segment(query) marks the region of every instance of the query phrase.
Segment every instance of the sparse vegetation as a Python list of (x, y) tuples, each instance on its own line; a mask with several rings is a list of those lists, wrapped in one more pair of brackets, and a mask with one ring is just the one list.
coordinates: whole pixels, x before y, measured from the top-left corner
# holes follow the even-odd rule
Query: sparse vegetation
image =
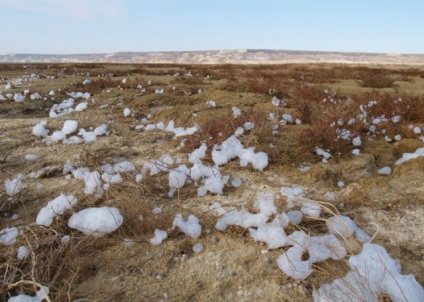
[[(187, 282), (188, 269), (184, 261), (193, 257), (192, 244), (201, 242), (210, 248), (202, 263), (204, 270), (211, 260), (219, 274), (216, 281), (226, 285), (212, 290), (216, 294), (229, 288), (250, 283), (260, 286), (258, 279), (279, 287), (289, 284), (293, 292), (275, 293), (275, 298), (308, 301), (312, 300), (312, 289), (345, 275), (348, 270), (346, 263), (328, 260), (313, 265), (314, 273), (303, 281), (294, 281), (277, 270), (276, 260), (286, 247), (259, 253), (264, 248), (250, 238), (248, 229), (233, 225), (220, 233), (214, 228), (218, 218), (210, 207), (218, 198), (225, 208), (246, 209), (253, 213), (259, 212), (255, 205), (255, 197), (262, 189), (273, 194), (278, 211), (288, 210), (288, 199), (275, 193), (282, 186), (297, 186), (302, 183), (324, 211), (319, 217), (305, 217), (300, 224), (291, 224), (285, 229), (289, 235), (301, 229), (312, 235), (326, 234), (328, 217), (341, 213), (348, 215), (370, 233), (374, 228), (368, 228), (362, 211), (386, 213), (378, 218), (383, 224), (385, 215), (400, 209), (414, 211), (422, 206), (421, 190), (411, 186), (406, 194), (388, 189), (408, 180), (402, 173), (404, 168), (417, 184), (423, 167), (394, 166), (394, 162), (405, 152), (413, 152), (422, 145), (421, 132), (424, 127), (424, 72), (421, 67), (387, 66), (378, 67), (322, 64), (252, 65), (202, 65), (36, 64), (0, 64), (1, 101), (0, 158), (1, 183), (0, 200), (1, 228), (17, 227), (21, 233), (13, 245), (0, 245), (0, 301), (23, 292), (35, 294), (41, 285), (48, 285), (50, 301), (74, 301), (79, 298), (94, 301), (159, 300), (167, 292), (176, 300), (201, 299), (196, 293), (205, 290), (212, 281), (194, 273)], [(186, 157), (205, 143), (207, 151), (201, 162), (215, 173), (212, 152), (240, 128), (244, 133), (237, 136), (243, 147), (268, 154), (269, 164), (263, 173), (248, 165), (240, 166), (238, 158), (218, 168), (231, 179), (224, 186), (224, 198), (210, 193), (203, 199), (198, 197), (200, 182), (187, 173), (186, 186), (177, 187), (171, 199), (169, 171), (179, 171), (184, 163), (191, 169)], [(101, 238), (86, 236), (66, 224), (72, 213), (91, 207), (116, 207), (125, 219), (118, 231)], [(31, 134), (31, 128), (42, 119), (48, 120), (46, 127), (52, 135), (68, 119), (76, 120), (84, 131), (92, 130), (104, 123), (111, 134), (89, 144), (73, 145), (49, 144)], [(124, 181), (117, 183), (102, 181), (104, 193), (98, 197), (84, 193), (84, 181), (62, 172), (66, 162), (71, 161), (74, 169), (83, 168), (103, 174), (105, 165), (113, 165), (124, 160), (134, 163), (136, 171), (120, 173)], [(408, 259), (390, 239), (378, 234), (373, 240), (386, 245), (406, 268), (406, 272), (415, 274), (419, 282), (423, 284), (422, 243), (406, 245)], [(55, 218), (51, 226), (34, 225), (39, 209), (62, 192), (72, 193), (79, 199), (76, 205)], [(73, 111), (57, 119), (48, 119), (50, 107), (68, 98), (70, 92), (89, 92), (88, 111)], [(173, 227), (173, 219), (179, 212), (185, 217), (196, 213), (204, 230), (200, 238), (192, 239)], [(6, 194), (6, 181), (22, 174), (23, 186), (17, 194)], [(169, 240), (159, 247), (152, 247), (150, 241), (156, 229), (167, 230)], [(358, 253), (361, 246), (351, 238), (340, 238), (352, 255)], [(383, 166), (392, 166), (396, 171), (389, 182), (376, 171)], [(222, 258), (220, 253), (230, 252), (233, 244), (243, 254)], [(29, 254), (21, 260), (15, 257), (20, 246), (28, 247)], [(13, 94), (27, 90), (25, 102), (14, 102)], [(169, 131), (179, 128), (198, 130), (179, 136)], [(39, 157), (34, 161), (24, 160), (24, 155), (35, 152)], [(237, 176), (247, 185), (239, 187), (230, 184)], [(255, 267), (252, 277), (244, 276), (247, 267)], [(31, 93), (40, 93), (40, 100), (29, 100)], [(317, 148), (329, 153), (331, 157), (323, 159)], [(363, 157), (352, 156), (353, 149), (359, 149)], [(307, 261), (311, 255), (305, 250), (302, 260)], [(223, 293), (220, 300), (236, 299)], [(173, 162), (161, 161), (167, 154)], [(2, 90), (8, 82), (13, 84), (11, 88)], [(181, 292), (183, 282), (189, 289)], [(124, 117), (124, 109), (130, 109)], [(75, 105), (84, 101), (77, 99)]]

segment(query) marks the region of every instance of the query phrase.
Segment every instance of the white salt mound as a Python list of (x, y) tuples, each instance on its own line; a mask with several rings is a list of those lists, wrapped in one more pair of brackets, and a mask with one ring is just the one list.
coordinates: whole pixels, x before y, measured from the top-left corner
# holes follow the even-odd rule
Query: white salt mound
[(155, 229), (155, 235), (150, 241), (152, 245), (160, 245), (168, 236), (167, 232), (163, 230)]
[(124, 116), (127, 117), (131, 114), (131, 110), (129, 108), (125, 108), (123, 112)]
[(75, 111), (79, 112), (82, 111), (86, 110), (88, 107), (88, 103), (86, 102), (82, 102), (80, 103), (75, 107)]
[(37, 155), (31, 154), (26, 154), (25, 157), (26, 160), (35, 160), (39, 157)]
[(5, 187), (7, 195), (12, 196), (20, 192), (23, 187), (23, 185), (22, 180), (24, 176), (22, 174), (18, 174), (13, 180), (7, 179), (5, 182)]
[(24, 96), (20, 93), (15, 93), (13, 99), (14, 97), (14, 101), (18, 103), (22, 103), (24, 100)]
[(41, 302), (46, 300), (43, 300), (48, 298), (49, 290), (50, 289), (46, 286), (43, 286), (43, 288), (39, 289), (36, 294), (35, 296), (31, 296), (23, 294), (18, 294), (20, 295), (14, 296), (9, 298), (8, 302)]
[(47, 123), (47, 121), (42, 121), (38, 123), (33, 127), (32, 134), (36, 136), (42, 137), (46, 137), (48, 135), (49, 131), (49, 130), (44, 128), (44, 127)]
[(196, 253), (201, 253), (203, 250), (203, 245), (200, 243), (196, 243), (193, 247), (193, 251)]
[(236, 188), (240, 187), (242, 183), (242, 182), (240, 178), (237, 177), (233, 179), (231, 183), (232, 186)]
[(202, 227), (201, 226), (197, 217), (193, 215), (190, 215), (186, 221), (183, 219), (182, 214), (177, 214), (174, 219), (172, 228), (178, 227), (181, 231), (192, 238), (198, 238), (201, 234)]
[(61, 131), (67, 135), (72, 133), (76, 131), (78, 127), (78, 122), (74, 120), (69, 120), (65, 121), (63, 126)]
[(73, 214), (70, 218), (68, 222), (69, 227), (80, 231), (86, 235), (90, 235), (96, 237), (101, 237), (116, 230), (121, 226), (123, 222), (123, 218), (118, 209), (110, 207), (102, 207), (98, 208), (88, 208), (81, 211)]
[(72, 208), (77, 203), (77, 199), (72, 195), (66, 195), (62, 194), (54, 199), (48, 202), (48, 203), (45, 207), (41, 209), (36, 219), (36, 224), (40, 225), (49, 226), (52, 224), (54, 217), (61, 215), (67, 210)]
[(378, 174), (383, 175), (390, 175), (392, 171), (392, 170), (389, 166), (385, 166), (387, 167), (384, 167), (380, 169), (376, 172), (378, 172)]
[(269, 224), (265, 224), (263, 225), (259, 225), (258, 229), (250, 228), (249, 230), (251, 237), (256, 241), (260, 241), (266, 243), (269, 249), (276, 249), (285, 246), (287, 242), (287, 237), (283, 227)]
[(320, 148), (316, 148), (315, 150), (316, 154), (322, 156), (327, 160), (331, 157), (331, 153), (327, 152)]
[(315, 302), (341, 301), (357, 301), (378, 302), (381, 296), (386, 295), (394, 302), (409, 302), (413, 301), (424, 302), (424, 290), (413, 275), (404, 275), (400, 274), (401, 269), (400, 264), (393, 260), (382, 246), (375, 244), (365, 243), (360, 254), (350, 257), (348, 264), (351, 270), (344, 278), (337, 279), (330, 284), (324, 284), (317, 290), (313, 290), (313, 297)]
[(419, 148), (413, 153), (404, 153), (401, 159), (397, 160), (395, 163), (395, 165), (399, 165), (411, 159), (413, 159), (424, 156), (424, 148)]
[(28, 248), (25, 246), (21, 246), (18, 248), (17, 257), (20, 260), (26, 259), (25, 258), (28, 256), (29, 252)]
[(17, 228), (15, 227), (11, 227), (13, 228), (6, 228), (0, 231), (0, 244), (6, 245), (10, 245), (15, 243), (16, 241), (16, 237), (18, 236), (19, 232)]
[(359, 242), (364, 243), (370, 240), (370, 236), (363, 231), (363, 230), (359, 228), (353, 220), (348, 217), (341, 215), (333, 216), (327, 219), (326, 224), (329, 230), (330, 234), (337, 235), (341, 236), (345, 238), (349, 238), (350, 236), (354, 235)]
[(352, 140), (352, 144), (355, 146), (360, 146), (362, 143), (361, 138), (358, 136), (356, 137)]

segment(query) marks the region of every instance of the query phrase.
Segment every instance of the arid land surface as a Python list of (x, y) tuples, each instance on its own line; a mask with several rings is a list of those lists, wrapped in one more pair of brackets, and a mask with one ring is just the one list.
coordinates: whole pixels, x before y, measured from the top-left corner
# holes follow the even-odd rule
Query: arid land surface
[[(182, 301), (312, 301), (312, 290), (345, 275), (348, 271), (347, 260), (328, 260), (314, 265), (314, 272), (305, 280), (297, 281), (284, 274), (275, 261), (288, 247), (268, 250), (266, 245), (252, 239), (246, 229), (234, 225), (221, 232), (214, 228), (219, 216), (209, 207), (217, 201), (225, 208), (246, 209), (255, 213), (254, 202), (259, 191), (274, 195), (274, 203), (281, 212), (287, 207), (286, 198), (280, 195), (280, 187), (303, 187), (306, 196), (322, 205), (323, 211), (319, 218), (305, 217), (301, 224), (285, 228), (288, 234), (301, 229), (311, 235), (327, 234), (326, 218), (338, 212), (351, 218), (395, 259), (402, 265), (402, 274), (414, 274), (420, 284), (424, 284), (424, 185), (424, 158), (420, 157), (395, 165), (402, 156), (424, 146), (422, 135), (413, 131), (417, 127), (424, 130), (424, 67), (415, 65), (290, 64), (278, 65), (96, 64), (53, 63), (43, 64), (0, 64), (0, 90), (5, 99), (0, 101), (0, 229), (18, 227), (21, 233), (13, 245), (0, 245), (0, 301), (20, 292), (34, 294), (34, 282), (49, 286), (51, 301)], [(197, 194), (198, 184), (189, 181), (173, 197), (169, 197), (168, 173), (147, 174), (137, 183), (134, 176), (141, 171), (145, 162), (153, 162), (168, 153), (177, 162), (187, 163), (187, 155), (204, 142), (209, 146), (203, 164), (213, 165), (211, 154), (214, 144), (220, 144), (246, 122), (253, 122), (255, 127), (239, 137), (244, 146), (268, 153), (269, 165), (261, 172), (249, 166), (241, 168), (238, 158), (220, 167), (221, 173), (230, 175), (230, 181), (224, 188), (222, 195), (211, 194), (201, 197)], [(104, 164), (113, 164), (127, 159), (136, 166), (136, 172), (122, 173), (123, 182), (111, 185), (101, 198), (84, 194), (84, 182), (62, 173), (67, 161), (94, 171)], [(92, 238), (68, 227), (67, 222), (73, 211), (99, 206), (117, 206), (124, 218), (124, 223), (118, 230), (101, 238)], [(50, 133), (61, 129), (65, 120), (76, 120), (79, 128), (88, 130), (106, 123), (110, 133), (89, 144), (48, 143), (32, 134), (33, 126), (45, 119)], [(76, 206), (55, 219), (50, 228), (34, 224), (38, 211), (62, 192), (79, 198)], [(76, 99), (76, 104), (87, 101), (89, 107), (82, 112), (71, 112), (59, 118), (48, 118), (51, 107), (69, 98), (69, 92), (90, 92), (88, 100)], [(201, 237), (193, 239), (171, 226), (176, 213), (197, 215), (203, 228)], [(198, 127), (196, 134), (180, 137), (159, 129), (147, 130), (146, 125), (172, 121), (179, 127)], [(14, 178), (19, 174), (25, 175), (23, 188), (13, 196), (6, 195), (5, 180)], [(168, 230), (168, 237), (160, 246), (150, 244), (155, 229)], [(29, 247), (30, 255), (21, 261), (16, 258), (17, 248), (22, 245)], [(348, 255), (358, 254), (361, 246), (347, 238)], [(317, 147), (329, 151), (331, 156), (326, 163), (315, 151)], [(23, 102), (17, 102), (6, 94), (24, 93), (28, 89)], [(241, 187), (234, 188), (230, 182), (237, 177), (242, 180)], [(197, 242), (203, 245), (204, 250), (196, 254), (192, 248)], [(389, 176), (377, 173), (383, 167), (391, 167)], [(360, 136), (362, 144), (354, 147), (351, 138)], [(239, 117), (233, 117), (233, 106), (243, 111)], [(364, 123), (358, 117), (366, 108), (367, 119)], [(65, 234), (71, 237), (66, 246), (60, 240)], [(31, 101), (30, 94), (38, 93), (42, 98)], [(38, 155), (33, 161), (25, 159), (28, 154)], [(283, 120), (284, 113), (292, 116), (293, 121)], [(127, 117), (123, 114), (125, 107), (132, 111)], [(401, 116), (398, 123), (391, 122), (394, 116)], [(360, 149), (360, 155), (351, 154), (354, 149)], [(128, 238), (134, 245), (124, 244)], [(386, 296), (380, 301), (391, 301)]]

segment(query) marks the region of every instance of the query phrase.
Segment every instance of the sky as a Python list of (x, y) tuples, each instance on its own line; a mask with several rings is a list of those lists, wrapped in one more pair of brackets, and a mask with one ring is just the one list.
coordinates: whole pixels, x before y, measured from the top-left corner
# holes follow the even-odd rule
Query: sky
[(48, 54), (66, 54), (109, 53), (123, 51), (135, 52), (162, 51), (181, 51), (235, 49), (267, 49), (389, 53), (424, 53), (424, 0), (239, 0), (29, 0), (0, 0), (0, 55), (19, 53)]

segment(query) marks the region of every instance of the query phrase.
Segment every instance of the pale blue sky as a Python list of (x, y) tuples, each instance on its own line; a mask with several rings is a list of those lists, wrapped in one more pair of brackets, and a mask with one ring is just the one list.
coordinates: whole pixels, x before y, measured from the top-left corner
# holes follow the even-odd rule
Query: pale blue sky
[(299, 50), (407, 53), (424, 53), (424, 0), (264, 0), (212, 0), (208, 1), (198, 0), (0, 0), (0, 54), (21, 53), (69, 54), (74, 53), (105, 53), (121, 51), (159, 51), (237, 49), (241, 48)]

